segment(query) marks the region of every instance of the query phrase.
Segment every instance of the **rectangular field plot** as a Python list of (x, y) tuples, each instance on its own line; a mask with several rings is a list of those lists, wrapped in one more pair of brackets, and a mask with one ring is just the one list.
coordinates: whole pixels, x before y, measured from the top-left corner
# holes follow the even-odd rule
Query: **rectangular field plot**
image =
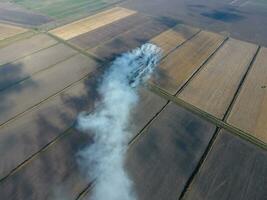
[(238, 200), (262, 200), (267, 198), (267, 152), (248, 142), (226, 131), (222, 130), (219, 134), (208, 155), (195, 178), (187, 193), (183, 199), (188, 200), (227, 200), (231, 199)]
[[(95, 31), (89, 32), (87, 36), (91, 35), (90, 39), (88, 36), (88, 41), (93, 41), (89, 44), (92, 46), (97, 45), (97, 46), (88, 50), (90, 52), (100, 57), (100, 58), (109, 59), (114, 58), (114, 56), (132, 49), (136, 47), (141, 45), (146, 42), (150, 42), (160, 47), (163, 51), (163, 56), (167, 55), (170, 52), (197, 33), (199, 29), (194, 28), (180, 24), (179, 24), (174, 27), (175, 23), (171, 24), (166, 24), (162, 21), (158, 21), (150, 18), (145, 24), (143, 20), (139, 22), (138, 26), (134, 27), (135, 23), (133, 24), (132, 29), (127, 31), (127, 33), (123, 33), (117, 37), (115, 37), (116, 35), (111, 33), (119, 33), (121, 27), (116, 27), (115, 23), (110, 25), (110, 27), (106, 26)], [(141, 14), (137, 14), (118, 21), (118, 23), (125, 21), (132, 21), (133, 18), (137, 18), (142, 19)], [(88, 48), (89, 42), (87, 46), (85, 39), (78, 37), (71, 40), (69, 40), (77, 43), (79, 42), (81, 47), (83, 42)], [(112, 40), (105, 42), (101, 42), (105, 40), (105, 36)], [(113, 36), (113, 39), (108, 36)], [(122, 22), (121, 25), (125, 27)], [(118, 26), (121, 24), (117, 24)]]
[[(0, 165), (1, 178), (9, 172), (15, 167), (30, 156), (62, 133), (74, 123), (78, 112), (83, 110), (92, 111), (94, 104), (97, 99), (96, 93), (96, 87), (97, 78), (93, 80), (89, 78), (83, 84), (82, 82), (50, 100), (7, 125), (0, 128), (0, 149), (6, 152), (5, 156), (1, 158)], [(69, 134), (54, 144), (47, 150), (42, 152), (33, 160), (7, 179), (4, 183), (1, 183), (0, 191), (2, 196), (8, 199), (18, 199), (25, 200), (37, 197), (41, 200), (56, 198), (54, 192), (60, 192), (60, 189), (66, 189), (61, 195), (68, 197), (73, 197), (79, 194), (89, 182), (81, 174), (77, 164), (76, 156), (79, 150), (86, 144), (90, 143), (90, 139), (83, 134), (79, 133), (74, 130), (70, 130)], [(130, 131), (133, 133), (132, 138), (159, 112), (166, 103), (166, 101), (158, 96), (142, 88), (139, 90), (140, 98), (140, 102), (136, 107), (132, 114), (132, 123), (135, 125), (130, 127)], [(28, 193), (27, 188), (28, 185), (35, 185), (33, 192)], [(24, 185), (19, 181), (28, 176), (27, 180)], [(47, 158), (49, 161), (49, 165), (43, 164)], [(14, 193), (11, 191), (19, 189), (20, 193)], [(49, 178), (52, 173), (54, 178)], [(12, 140), (12, 138), (17, 138), (17, 140)], [(61, 188), (56, 187), (59, 184)], [(44, 186), (47, 190), (43, 190)]]
[(30, 38), (21, 40), (11, 44), (2, 48), (0, 48), (0, 65), (1, 65), (12, 62), (15, 60), (20, 58), (31, 54), (40, 50), (48, 47), (53, 45), (57, 43), (57, 41), (50, 37), (44, 34), (39, 34)]
[(57, 19), (62, 19), (70, 16), (72, 17), (76, 15), (80, 16), (83, 15), (89, 14), (97, 10), (102, 9), (119, 1), (120, 0), (45, 0), (47, 1), (39, 0), (16, 0), (14, 2), (25, 8), (35, 11), (35, 12), (43, 14), (51, 17)]
[(251, 133), (255, 137), (267, 143), (267, 90), (267, 48), (262, 47), (260, 50), (251, 69), (248, 74), (242, 87), (237, 99), (229, 116), (227, 121), (231, 124), (245, 131)]
[[(72, 126), (78, 113), (83, 110), (89, 110), (93, 107), (94, 99), (96, 98), (94, 88), (86, 87), (85, 85), (93, 82), (86, 79), (85, 81), (78, 84), (48, 100), (44, 103), (28, 112), (21, 117), (17, 118), (7, 125), (0, 127), (0, 150), (6, 153), (2, 155), (2, 161), (0, 161), (0, 179), (8, 175), (11, 171), (45, 146), (59, 136), (71, 126)], [(79, 101), (79, 105), (74, 103)]]
[(223, 42), (225, 38), (222, 36), (214, 33), (202, 31), (199, 33), (190, 40), (185, 43), (167, 56), (161, 63), (157, 71), (158, 71), (155, 77), (153, 77), (153, 83), (157, 85), (171, 94), (174, 95), (186, 82), (199, 68), (219, 47)]
[(143, 44), (147, 42), (152, 38), (167, 30), (176, 25), (176, 23), (175, 22), (171, 23), (166, 23), (163, 21), (155, 19), (149, 19), (148, 21), (144, 22), (137, 27), (127, 32), (116, 37), (110, 41), (108, 41), (94, 48), (88, 50), (89, 53), (92, 53), (100, 58), (108, 60), (112, 59), (122, 53), (126, 52)]
[(257, 46), (253, 44), (240, 41), (239, 40), (229, 39), (216, 53), (214, 56), (188, 84), (184, 89), (178, 96), (185, 101), (221, 119), (222, 119), (226, 112), (237, 90), (240, 83), (257, 51)]
[(7, 38), (14, 36), (18, 34), (23, 33), (27, 31), (28, 30), (20, 27), (4, 24), (0, 23), (0, 41)]
[[(0, 127), (0, 150), (5, 153), (0, 161), (0, 179), (9, 174), (13, 169), (56, 138), (73, 125), (79, 112), (92, 110), (98, 98), (96, 91), (97, 78), (90, 77), (54, 97), (20, 117), (15, 119), (10, 124)], [(134, 138), (143, 128), (164, 106), (168, 102), (158, 96), (144, 89), (140, 89), (139, 93), (140, 97), (140, 101), (136, 108), (132, 112), (131, 116), (132, 116), (131, 126), (129, 128)], [(11, 138), (17, 138), (14, 140)]]
[(78, 151), (86, 144), (90, 142), (90, 139), (87, 134), (78, 133), (77, 131), (71, 130), (68, 135), (62, 138), (45, 151), (42, 152), (27, 165), (25, 165), (1, 183), (0, 191), (2, 199), (15, 200), (27, 200), (32, 199), (45, 200), (52, 199), (50, 200), (63, 199), (76, 199), (80, 192), (86, 187), (88, 183), (85, 177), (80, 171), (76, 158)]
[(65, 40), (68, 40), (72, 38), (85, 33), (96, 29), (126, 17), (134, 14), (137, 12), (130, 10), (124, 8), (117, 7), (110, 9), (97, 14), (77, 21), (55, 29), (49, 32)]
[[(133, 181), (136, 192), (139, 200), (164, 200), (177, 200), (185, 185), (198, 163), (210, 140), (215, 131), (215, 126), (197, 117), (176, 105), (171, 103), (165, 108), (142, 135), (138, 137), (130, 147), (127, 153), (126, 170)], [(85, 199), (90, 199), (90, 192)]]
[(44, 70), (62, 61), (75, 54), (77, 54), (77, 52), (63, 44), (59, 44), (49, 48), (39, 51), (38, 52), (25, 57), (14, 62), (3, 65), (0, 68), (0, 91), (1, 91), (10, 87), (19, 82), (28, 78), (33, 74), (40, 71)]
[(169, 52), (173, 50), (187, 40), (197, 33), (199, 30), (199, 29), (187, 26), (180, 24), (178, 24), (178, 25), (162, 33), (155, 37), (150, 40), (151, 43), (155, 44), (161, 48), (163, 52), (163, 57), (167, 55)]
[(62, 90), (77, 81), (89, 74), (95, 71), (98, 64), (93, 60), (83, 55), (79, 54), (58, 64), (33, 76), (30, 78), (0, 93), (1, 102), (0, 103), (0, 108), (1, 112), (0, 117), (0, 124), (2, 124), (16, 116), (21, 113)]
[(52, 19), (48, 17), (41, 14), (35, 13), (36, 12), (31, 12), (27, 9), (20, 6), (15, 5), (14, 2), (14, 1), (9, 0), (9, 2), (7, 3), (1, 3), (2, 1), (0, 3), (0, 21), (5, 21), (11, 23), (19, 24), (29, 26), (38, 26), (52, 21)]
[(99, 28), (86, 33), (80, 35), (69, 40), (70, 43), (82, 49), (88, 49), (93, 48), (121, 34), (134, 28), (138, 25), (143, 24), (143, 22), (148, 20), (150, 18), (138, 13), (137, 13), (135, 14), (134, 14), (124, 18), (111, 23)]

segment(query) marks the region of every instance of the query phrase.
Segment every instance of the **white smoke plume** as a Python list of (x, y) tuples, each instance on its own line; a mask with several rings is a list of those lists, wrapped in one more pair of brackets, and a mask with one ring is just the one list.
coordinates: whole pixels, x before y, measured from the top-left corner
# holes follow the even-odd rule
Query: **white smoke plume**
[(98, 86), (98, 91), (101, 96), (101, 102), (97, 104), (96, 108), (92, 114), (81, 113), (78, 117), (77, 122), (77, 127), (85, 133), (90, 134), (93, 138), (93, 143), (89, 145), (78, 154), (80, 158), (79, 163), (86, 168), (90, 180), (95, 180), (91, 198), (91, 200), (136, 200), (137, 198), (133, 188), (133, 184), (131, 180), (128, 176), (124, 168), (124, 163), (127, 145), (132, 134), (127, 131), (130, 120), (130, 111), (135, 107), (138, 102), (138, 94), (137, 89), (139, 85), (149, 79), (151, 74), (159, 62), (161, 55), (161, 50), (155, 45), (147, 43), (129, 52), (123, 54), (114, 61), (103, 77), (102, 83)]

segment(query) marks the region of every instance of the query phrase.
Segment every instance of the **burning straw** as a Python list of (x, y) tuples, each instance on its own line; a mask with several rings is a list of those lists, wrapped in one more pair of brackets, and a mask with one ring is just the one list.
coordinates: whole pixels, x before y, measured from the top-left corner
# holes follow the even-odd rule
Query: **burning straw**
[(82, 112), (78, 117), (77, 122), (77, 128), (81, 130), (86, 134), (90, 134), (93, 138), (93, 144), (91, 144), (79, 152), (79, 163), (87, 170), (89, 180), (95, 180), (92, 195), (90, 199), (95, 200), (136, 200), (137, 198), (133, 188), (133, 184), (126, 172), (124, 168), (124, 162), (128, 143), (131, 133), (127, 131), (130, 120), (130, 111), (138, 104), (139, 98), (137, 90), (138, 86), (147, 81), (159, 62), (161, 55), (161, 51), (157, 46), (148, 43), (143, 45), (139, 48), (133, 50), (122, 55), (114, 60), (114, 61), (103, 77), (102, 83), (98, 86), (98, 91), (101, 96), (101, 102), (98, 103), (93, 113), (87, 114)]

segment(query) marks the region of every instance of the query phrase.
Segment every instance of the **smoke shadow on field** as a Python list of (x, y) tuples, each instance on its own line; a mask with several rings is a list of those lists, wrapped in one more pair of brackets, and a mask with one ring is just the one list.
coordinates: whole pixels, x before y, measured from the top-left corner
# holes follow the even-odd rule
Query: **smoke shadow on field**
[(161, 23), (165, 25), (169, 28), (171, 28), (176, 25), (182, 23), (182, 21), (180, 20), (174, 19), (170, 17), (164, 16), (160, 16), (159, 18), (158, 16), (156, 20)]
[[(71, 130), (64, 136), (46, 150), (38, 154), (35, 159), (22, 168), (16, 173), (1, 183), (1, 197), (4, 199), (9, 199), (13, 194), (17, 194), (14, 199), (37, 199), (42, 200), (51, 199), (55, 199), (55, 197), (67, 197), (67, 199), (75, 199), (78, 194), (77, 193), (81, 191), (86, 187), (88, 183), (80, 172), (80, 170), (76, 159), (76, 155), (78, 151), (90, 142), (90, 138), (85, 134), (78, 134), (75, 130)], [(42, 133), (40, 137), (44, 134), (43, 130), (47, 130), (48, 127), (51, 134), (54, 131), (61, 131), (57, 127), (52, 125), (50, 121), (40, 116), (38, 120), (42, 124), (43, 128), (39, 129)], [(39, 138), (36, 142), (42, 142)]]
[[(23, 167), (16, 173), (1, 183), (0, 192), (4, 199), (10, 199), (11, 196), (16, 193), (15, 199), (53, 199), (57, 196), (61, 197), (66, 196), (71, 199), (75, 199), (80, 191), (84, 190), (89, 183), (85, 179), (84, 174), (80, 172), (80, 167), (77, 163), (77, 153), (91, 142), (91, 138), (86, 134), (82, 134), (73, 128), (75, 123), (77, 114), (82, 111), (87, 110), (89, 113), (93, 108), (95, 103), (98, 102), (100, 97), (97, 92), (97, 86), (102, 73), (100, 72), (95, 74), (91, 77), (87, 78), (82, 82), (55, 97), (41, 105), (34, 112), (23, 116), (31, 119), (25, 121), (29, 124), (29, 128), (22, 125), (26, 130), (17, 131), (11, 135), (6, 137), (5, 139), (1, 138), (1, 143), (5, 143), (9, 141), (6, 147), (3, 162), (8, 165), (13, 166), (10, 170), (27, 160), (34, 155), (34, 159)], [(51, 144), (48, 149), (44, 151), (39, 151)], [(20, 191), (19, 193), (14, 191)]]
[[(0, 118), (2, 119), (0, 123), (1, 124), (6, 121), (4, 120), (5, 116), (8, 116), (8, 111), (15, 105), (20, 103), (17, 99), (22, 91), (27, 90), (30, 88), (34, 88), (38, 87), (38, 83), (34, 81), (31, 77), (23, 72), (23, 64), (21, 63), (10, 63), (5, 65), (0, 66), (0, 100), (1, 98), (0, 105), (1, 114)], [(18, 82), (20, 78), (24, 77), (28, 77), (26, 81), (20, 82)]]
[[(29, 163), (25, 165), (18, 171), (7, 179), (5, 182), (1, 183), (0, 192), (3, 195), (3, 199), (10, 199), (11, 195), (15, 199), (55, 199), (54, 196), (67, 196), (73, 200), (78, 194), (76, 193), (83, 190), (89, 184), (77, 163), (77, 153), (86, 146), (90, 145), (92, 140), (88, 134), (81, 134), (76, 130), (72, 129), (67, 132), (68, 128), (73, 127), (78, 113), (85, 110), (88, 112), (92, 111), (95, 105), (101, 98), (97, 91), (97, 87), (102, 75), (102, 71), (92, 77), (84, 80), (82, 84), (85, 88), (84, 93), (68, 92), (71, 88), (55, 97), (60, 99), (59, 103), (46, 106), (41, 110), (41, 106), (47, 104), (48, 100), (38, 107), (36, 116), (31, 118), (34, 120), (26, 122), (37, 127), (37, 130), (27, 131), (19, 138), (20, 131), (15, 134), (13, 139), (20, 148), (16, 148), (16, 146), (9, 146), (13, 149), (12, 153), (15, 155), (14, 159), (17, 160), (16, 156), (24, 156), (24, 161), (36, 153), (38, 153)], [(52, 144), (44, 151), (39, 151), (50, 143)], [(22, 155), (15, 152), (21, 150)]]
[(178, 21), (173, 19), (169, 17), (158, 17), (152, 19), (154, 20), (150, 20), (143, 25), (133, 29), (132, 30), (121, 35), (117, 37), (106, 43), (102, 44), (96, 48), (91, 49), (92, 52), (96, 55), (106, 60), (110, 61), (114, 60), (117, 56), (119, 56), (123, 53), (142, 45), (143, 44), (149, 42), (149, 40), (163, 32), (171, 28), (180, 23), (182, 23), (182, 21)]
[(202, 155), (208, 144), (211, 137), (214, 132), (211, 126), (199, 118), (174, 104), (169, 104), (149, 127), (130, 148), (127, 159), (127, 168), (136, 185), (136, 189), (140, 199), (173, 199), (177, 198), (177, 195), (180, 195), (187, 181), (195, 169)]
[(20, 80), (25, 77), (24, 74), (25, 74), (23, 71), (23, 64), (21, 63), (10, 63), (0, 66), (0, 92), (10, 87), (16, 83)]
[[(6, 152), (2, 156), (3, 161), (7, 160), (12, 162), (8, 164), (10, 170), (18, 165), (29, 157), (35, 152), (42, 148), (75, 123), (76, 115), (81, 111), (86, 109), (91, 109), (98, 98), (96, 87), (95, 78), (91, 78), (89, 79), (85, 79), (83, 83), (79, 83), (82, 87), (78, 87), (71, 88), (52, 98), (32, 110), (23, 115), (22, 120), (19, 118), (12, 123), (11, 126), (4, 127), (1, 129), (2, 133), (2, 137), (0, 139), (0, 145), (2, 152)], [(22, 151), (17, 152), (20, 147)], [(13, 157), (14, 155), (14, 159), (7, 159)], [(8, 166), (3, 164), (4, 168)], [(3, 176), (3, 172), (1, 172), (1, 177)], [(77, 93), (81, 91), (81, 94)]]
[(197, 4), (189, 4), (191, 5), (187, 5), (188, 9), (192, 12), (192, 16), (195, 16), (193, 15), (198, 14), (205, 17), (219, 21), (228, 22), (233, 22), (242, 20), (245, 18), (244, 14), (248, 14), (244, 11), (242, 11), (232, 6), (224, 6), (220, 8), (216, 8), (216, 9), (210, 6), (203, 5)]
[(214, 10), (210, 12), (205, 12), (201, 13), (201, 15), (209, 18), (225, 22), (230, 22), (239, 21), (245, 18), (245, 17), (239, 14), (233, 12), (217, 10)]
[[(83, 85), (85, 86), (86, 93), (80, 96), (75, 96), (61, 95), (61, 99), (63, 100), (64, 104), (67, 104), (69, 108), (73, 109), (74, 110), (78, 113), (84, 111), (84, 110), (88, 110), (88, 105), (91, 105), (93, 101), (94, 103), (92, 104), (99, 102), (101, 97), (99, 95), (98, 90), (97, 92), (99, 82), (100, 82), (102, 77), (102, 73), (98, 73), (98, 74), (93, 76), (89, 78), (87, 78), (83, 81)], [(91, 108), (91, 106), (89, 106), (90, 110)]]
[(179, 88), (179, 85), (175, 83), (175, 80), (170, 76), (170, 72), (167, 70), (160, 67), (158, 67), (155, 71), (155, 72), (151, 78), (151, 82), (156, 85), (160, 87), (165, 89), (166, 90), (174, 88)]

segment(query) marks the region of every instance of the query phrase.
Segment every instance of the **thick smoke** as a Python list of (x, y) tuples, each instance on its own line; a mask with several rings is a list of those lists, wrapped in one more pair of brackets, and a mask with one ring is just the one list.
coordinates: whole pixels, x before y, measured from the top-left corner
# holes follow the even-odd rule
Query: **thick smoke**
[(148, 79), (160, 60), (161, 50), (156, 46), (152, 44), (144, 44), (139, 48), (135, 49), (130, 52), (123, 54), (114, 61), (107, 72), (104, 75), (103, 80), (98, 89), (98, 91), (101, 96), (101, 102), (97, 104), (95, 111), (89, 114), (82, 113), (78, 116), (77, 123), (77, 128), (93, 137), (93, 144), (89, 145), (79, 153), (79, 162), (88, 173), (90, 180), (95, 180), (91, 198), (91, 200), (137, 200), (134, 190), (132, 188), (132, 182), (124, 169), (124, 163), (127, 145), (132, 133), (127, 131), (130, 119), (130, 111), (135, 107), (138, 102), (138, 98), (137, 87)]

